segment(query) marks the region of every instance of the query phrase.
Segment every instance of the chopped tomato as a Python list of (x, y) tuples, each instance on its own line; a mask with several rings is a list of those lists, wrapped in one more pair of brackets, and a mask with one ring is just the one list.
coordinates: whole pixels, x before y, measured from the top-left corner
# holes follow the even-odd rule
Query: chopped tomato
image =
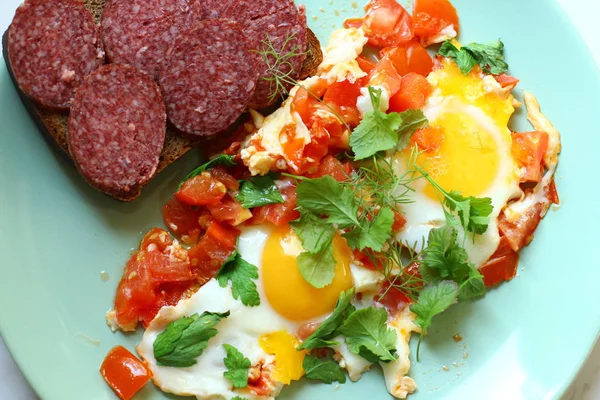
[(363, 21), (362, 26), (369, 40), (368, 43), (372, 46), (379, 48), (395, 46), (409, 42), (413, 38), (414, 34), (412, 24), (412, 19), (409, 13), (395, 0), (371, 0), (365, 8), (367, 13)]
[(483, 276), (484, 282), (486, 287), (489, 287), (497, 285), (504, 281), (508, 281), (516, 276), (519, 257), (518, 253), (512, 249), (509, 241), (506, 236), (501, 236), (499, 247), (490, 258), (479, 270)]
[(524, 170), (524, 174), (522, 178), (522, 182), (539, 182), (543, 174), (543, 157), (548, 148), (549, 138), (548, 133), (537, 131), (531, 132), (512, 132), (512, 153), (518, 163)]
[(343, 24), (344, 28), (353, 28), (360, 29), (363, 23), (363, 19), (361, 18), (349, 18), (351, 19), (346, 19)]
[(425, 77), (416, 73), (410, 73), (402, 78), (400, 89), (398, 93), (391, 97), (389, 111), (402, 112), (411, 109), (420, 109), (424, 106), (427, 99), (432, 94), (432, 87)]
[(333, 177), (336, 181), (341, 182), (345, 181), (349, 178), (352, 171), (353, 170), (349, 162), (343, 163), (331, 155), (327, 155), (321, 162), (316, 172), (307, 176), (311, 178), (319, 178), (325, 176), (329, 176)]
[(183, 203), (192, 206), (202, 206), (219, 202), (227, 192), (227, 189), (225, 185), (216, 179), (208, 172), (204, 172), (186, 181), (180, 189), (175, 193), (175, 197)]
[(278, 204), (273, 204), (256, 208), (252, 211), (254, 216), (252, 220), (252, 224), (261, 224), (266, 222), (270, 222), (277, 226), (285, 225), (294, 220), (298, 219), (300, 216), (299, 212), (296, 210), (297, 202), (296, 186), (289, 180), (284, 180), (278, 187), (285, 201), (284, 203)]
[(288, 163), (292, 168), (294, 173), (300, 173), (304, 157), (305, 139), (301, 137), (296, 136), (296, 124), (288, 124), (283, 130), (280, 135), (280, 142), (286, 159)]
[(391, 61), (387, 58), (383, 58), (378, 63), (376, 67), (369, 73), (369, 86), (383, 86), (392, 98), (401, 88), (402, 82), (402, 78), (395, 68)]
[(121, 400), (129, 400), (151, 379), (152, 375), (151, 371), (145, 366), (145, 364), (136, 357), (129, 351), (121, 346), (116, 346), (109, 351), (102, 364), (100, 372), (105, 380), (118, 396)]
[(311, 136), (311, 142), (306, 145), (304, 151), (302, 165), (300, 172), (301, 174), (316, 168), (322, 158), (328, 153), (328, 149), (330, 137), (328, 130), (318, 123), (313, 125), (310, 130)]
[(230, 174), (225, 168), (221, 167), (213, 167), (208, 171), (213, 178), (219, 181), (224, 184), (226, 188), (230, 191), (235, 191), (239, 190), (239, 181)]
[(254, 394), (258, 396), (269, 396), (271, 393), (272, 384), (269, 378), (269, 373), (265, 370), (262, 362), (256, 366), (252, 366), (249, 372), (248, 381), (248, 389)]
[(162, 208), (162, 212), (165, 223), (174, 234), (181, 238), (182, 241), (186, 244), (195, 244), (202, 230), (199, 224), (199, 219), (202, 214), (202, 212), (195, 208), (182, 203), (173, 196)]
[[(457, 37), (459, 30), (459, 21), (456, 9), (449, 0), (415, 0), (413, 14), (414, 27), (415, 35), (420, 38), (422, 43), (427, 46), (427, 45), (440, 42), (452, 37)], [(454, 30), (453, 35), (445, 30)]]
[(356, 105), (357, 99), (360, 95), (361, 86), (359, 80), (354, 83), (347, 80), (340, 82), (334, 82), (327, 90), (324, 95), (323, 101), (327, 104), (331, 105), (335, 105), (339, 107), (355, 107)]
[[(378, 295), (375, 297), (376, 301), (383, 305), (387, 309), (390, 314), (394, 315), (399, 311), (403, 309), (408, 305), (412, 303), (410, 297), (405, 293), (395, 286), (390, 287), (390, 282), (385, 281)], [(401, 279), (396, 277), (398, 284), (401, 284)]]
[(417, 73), (423, 76), (428, 76), (433, 68), (433, 60), (425, 48), (417, 41), (414, 40), (404, 45), (384, 48), (380, 53), (381, 58), (388, 58), (392, 63), (398, 73), (402, 76), (404, 76), (412, 72)]
[(311, 117), (314, 112), (314, 107), (319, 104), (328, 87), (327, 80), (322, 79), (310, 87), (310, 92), (303, 87), (299, 87), (293, 99), (291, 110), (298, 113), (301, 117), (304, 123), (308, 126), (310, 126), (309, 122)]
[(305, 340), (312, 335), (321, 324), (321, 322), (310, 322), (302, 325), (298, 328), (297, 332), (297, 336), (300, 340), (304, 341)]
[(248, 209), (244, 208), (234, 199), (228, 195), (226, 196), (218, 203), (206, 206), (207, 209), (215, 221), (226, 223), (232, 226), (237, 226), (249, 219), (252, 218), (252, 214)]
[(365, 57), (361, 55), (361, 56), (356, 57), (358, 58), (356, 59), (361, 70), (368, 74), (373, 69), (376, 67), (376, 64), (370, 60)]
[(407, 221), (403, 214), (397, 211), (394, 211), (394, 222), (392, 226), (392, 231), (396, 233), (399, 233), (403, 229), (406, 224)]
[(240, 235), (240, 231), (236, 229), (212, 220), (205, 234), (193, 248), (189, 250), (189, 256), (192, 268), (196, 275), (209, 279), (214, 277), (222, 266), (231, 256), (235, 252), (237, 239)]
[(509, 221), (504, 213), (501, 213), (498, 219), (498, 226), (500, 231), (506, 238), (513, 250), (517, 252), (522, 248), (530, 243), (533, 238), (533, 235), (542, 218), (542, 214), (545, 210), (545, 205), (542, 203), (536, 203), (528, 209), (515, 221)]
[(510, 87), (514, 87), (519, 83), (519, 79), (516, 78), (505, 74), (503, 73), (504, 74), (497, 75), (493, 75), (496, 80), (500, 84), (502, 88)]
[(442, 128), (438, 127), (431, 127), (418, 129), (413, 135), (411, 139), (412, 142), (417, 144), (421, 150), (429, 152), (436, 152), (440, 147), (444, 138), (444, 132)]
[(554, 177), (552, 177), (548, 186), (545, 188), (546, 194), (547, 199), (553, 204), (559, 204), (560, 202), (555, 182)]

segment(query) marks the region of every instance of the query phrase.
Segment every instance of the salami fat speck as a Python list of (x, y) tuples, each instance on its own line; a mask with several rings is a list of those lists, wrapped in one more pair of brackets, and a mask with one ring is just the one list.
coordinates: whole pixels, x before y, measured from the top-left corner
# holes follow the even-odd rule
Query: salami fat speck
[(164, 103), (158, 86), (151, 77), (131, 66), (112, 64), (100, 68), (86, 78), (83, 84), (77, 89), (70, 114), (68, 135), (69, 149), (77, 167), (89, 183), (106, 193), (123, 198), (149, 181), (156, 171), (164, 143), (166, 130), (166, 115)]
[(157, 80), (160, 67), (169, 48), (180, 34), (190, 29), (202, 19), (202, 8), (200, 4), (201, 0), (108, 0), (105, 6), (102, 17), (103, 38), (108, 60), (112, 62), (132, 65), (149, 74)]
[(85, 77), (105, 62), (105, 58), (99, 31), (90, 12), (84, 7), (83, 2), (72, 0), (27, 0), (18, 8), (8, 31), (8, 48), (9, 60), (20, 89), (37, 103), (48, 108), (57, 109), (69, 109), (75, 88), (80, 85)]
[(246, 109), (249, 101), (255, 90), (259, 74), (257, 67), (257, 55), (251, 52), (245, 34), (236, 22), (219, 19), (207, 19), (198, 24), (197, 27), (180, 36), (175, 42), (174, 47), (169, 51), (161, 72), (159, 81), (166, 103), (168, 116), (173, 125), (183, 132), (204, 136), (211, 136), (228, 128), (237, 120)]

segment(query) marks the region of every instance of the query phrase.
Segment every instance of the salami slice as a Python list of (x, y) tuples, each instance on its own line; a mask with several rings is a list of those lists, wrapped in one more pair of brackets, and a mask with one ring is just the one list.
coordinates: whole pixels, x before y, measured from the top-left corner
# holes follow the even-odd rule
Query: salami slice
[(250, 107), (260, 109), (273, 104), (278, 98), (276, 80), (288, 87), (294, 86), (289, 81), (298, 78), (303, 63), (306, 57), (307, 41), (307, 25), (304, 7), (298, 9), (292, 0), (237, 0), (223, 12), (222, 16), (240, 23), (260, 56), (259, 68), (260, 74), (259, 82), (254, 95), (250, 102)]
[(94, 22), (91, 14), (80, 1), (70, 0), (27, 0), (18, 8), (8, 31), (8, 54), (15, 78), (21, 90), (40, 105), (53, 109), (69, 109), (75, 88), (81, 84), (86, 76), (104, 63), (104, 53), (98, 27)]
[(230, 127), (246, 109), (249, 101), (255, 90), (259, 74), (257, 67), (257, 55), (249, 51), (249, 45), (239, 23), (220, 19), (208, 19), (199, 23), (197, 27), (179, 37), (168, 54), (162, 69), (159, 81), (166, 103), (168, 116), (173, 125), (183, 132), (204, 136), (214, 135)]
[(112, 62), (132, 65), (149, 74), (157, 80), (160, 67), (169, 48), (180, 34), (188, 30), (202, 19), (202, 9), (199, 0), (108, 0), (102, 13), (102, 34), (108, 60)]
[(69, 150), (79, 170), (89, 183), (104, 192), (119, 198), (127, 198), (128, 194), (137, 190), (151, 179), (157, 168), (166, 133), (166, 115), (164, 103), (158, 86), (151, 77), (133, 67), (125, 65), (110, 64), (100, 68), (86, 78), (75, 94), (69, 121), (68, 136)]
[(234, 3), (234, 0), (202, 0), (201, 3), (204, 18), (220, 18), (225, 11), (226, 11), (228, 7)]

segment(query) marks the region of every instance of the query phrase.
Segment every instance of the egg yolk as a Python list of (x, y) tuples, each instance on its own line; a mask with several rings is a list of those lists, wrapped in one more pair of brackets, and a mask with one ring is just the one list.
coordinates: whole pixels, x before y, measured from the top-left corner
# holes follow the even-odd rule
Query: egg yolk
[(259, 344), (262, 350), (267, 353), (275, 356), (275, 367), (273, 373), (273, 378), (278, 381), (288, 385), (294, 380), (298, 380), (304, 375), (303, 362), (304, 358), (307, 353), (305, 350), (299, 351), (297, 349), (301, 342), (294, 336), (285, 331), (279, 331), (263, 335), (259, 339)]
[(336, 262), (334, 279), (331, 284), (319, 289), (314, 287), (307, 282), (298, 270), (297, 258), (304, 250), (299, 239), (289, 225), (275, 229), (267, 241), (262, 258), (262, 280), (265, 294), (270, 304), (281, 316), (294, 321), (305, 321), (328, 313), (333, 310), (340, 293), (352, 288), (352, 278), (350, 270), (351, 251), (343, 238), (337, 234), (333, 241), (334, 255)]

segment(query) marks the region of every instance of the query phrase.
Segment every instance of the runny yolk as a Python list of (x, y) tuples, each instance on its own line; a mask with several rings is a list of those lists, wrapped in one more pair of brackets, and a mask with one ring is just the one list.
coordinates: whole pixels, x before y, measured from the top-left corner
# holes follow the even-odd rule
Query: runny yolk
[(304, 358), (307, 353), (305, 350), (299, 351), (297, 349), (301, 342), (294, 336), (285, 331), (278, 331), (262, 335), (259, 339), (259, 344), (263, 351), (267, 353), (275, 356), (275, 367), (273, 373), (273, 378), (278, 381), (288, 385), (294, 380), (298, 380), (304, 375), (303, 362)]
[(309, 284), (300, 273), (297, 264), (297, 258), (304, 250), (299, 239), (288, 225), (274, 230), (266, 243), (262, 258), (262, 278), (264, 290), (269, 303), (281, 316), (294, 321), (305, 321), (331, 312), (334, 308), (340, 293), (352, 288), (352, 278), (350, 270), (351, 251), (343, 238), (337, 234), (333, 241), (334, 257), (336, 261), (335, 274), (332, 283), (322, 288), (318, 289)]

